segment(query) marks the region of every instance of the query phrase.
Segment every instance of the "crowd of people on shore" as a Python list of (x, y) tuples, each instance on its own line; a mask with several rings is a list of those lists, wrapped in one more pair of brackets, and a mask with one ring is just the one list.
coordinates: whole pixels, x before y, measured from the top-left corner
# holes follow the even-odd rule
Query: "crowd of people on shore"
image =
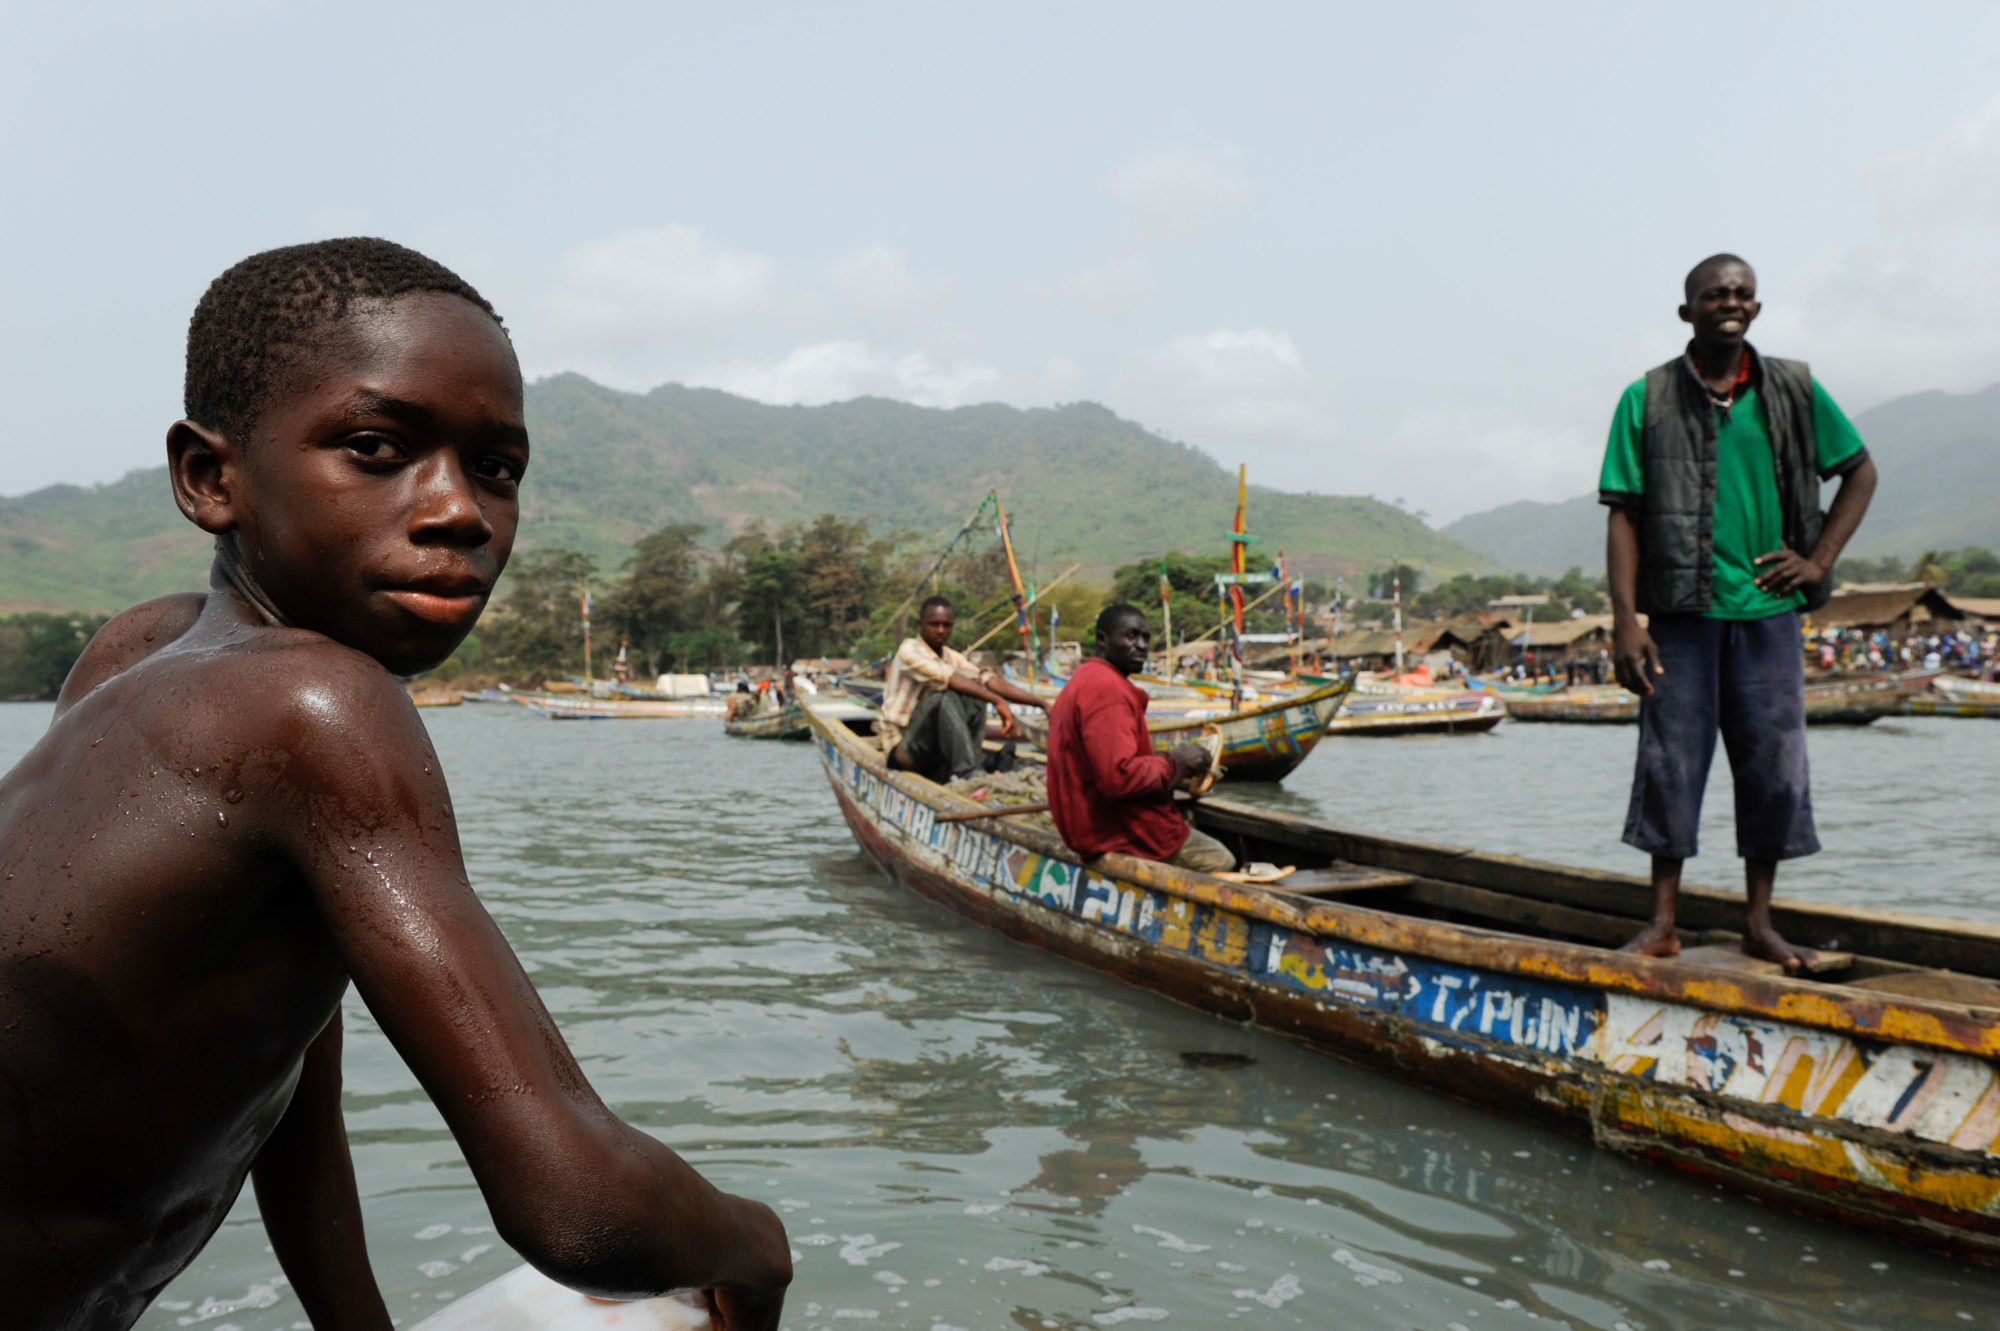
[(1939, 634), (1912, 633), (1899, 639), (1886, 631), (1834, 628), (1807, 633), (1807, 654), (1809, 663), (1826, 672), (1856, 673), (1874, 670), (1941, 669), (1991, 681), (2000, 670), (2000, 630), (1974, 628), (1952, 630)]

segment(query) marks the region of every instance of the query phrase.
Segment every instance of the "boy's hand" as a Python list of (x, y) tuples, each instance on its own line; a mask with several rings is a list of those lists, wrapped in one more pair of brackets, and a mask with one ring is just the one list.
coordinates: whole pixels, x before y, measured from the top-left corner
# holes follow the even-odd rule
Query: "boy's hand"
[(1828, 573), (1819, 564), (1788, 549), (1782, 548), (1759, 557), (1753, 562), (1763, 570), (1754, 581), (1764, 591), (1776, 594), (1788, 593), (1806, 585), (1823, 581)]
[(1003, 699), (996, 699), (993, 705), (1000, 720), (1002, 737), (1008, 739), (1018, 738), (1021, 732), (1018, 721), (1008, 703)]
[(1185, 774), (1198, 776), (1207, 771), (1212, 764), (1211, 756), (1207, 748), (1197, 743), (1188, 742), (1177, 746), (1172, 752), (1172, 756), (1180, 763)]
[(740, 1223), (755, 1237), (745, 1246), (752, 1262), (766, 1269), (766, 1278), (759, 1282), (715, 1286), (706, 1291), (713, 1331), (774, 1331), (779, 1325), (785, 1292), (793, 1276), (790, 1245), (782, 1222), (767, 1205), (736, 1196), (731, 1200), (741, 1211)]
[(749, 1292), (718, 1287), (707, 1291), (711, 1331), (765, 1331), (779, 1327), (784, 1295), (784, 1290)]
[(1655, 642), (1645, 628), (1635, 621), (1616, 624), (1614, 628), (1613, 647), (1614, 669), (1618, 682), (1628, 690), (1642, 697), (1651, 697), (1654, 692), (1651, 676), (1665, 673)]

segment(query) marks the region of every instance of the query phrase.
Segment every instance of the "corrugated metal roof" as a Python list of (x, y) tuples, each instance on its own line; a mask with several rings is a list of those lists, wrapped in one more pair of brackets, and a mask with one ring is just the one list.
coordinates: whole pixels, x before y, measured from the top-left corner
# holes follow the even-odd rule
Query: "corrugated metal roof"
[(1869, 584), (1835, 591), (1825, 607), (1812, 613), (1810, 618), (1816, 626), (1869, 628), (1891, 625), (1921, 606), (1932, 618), (1959, 619), (1963, 613), (1937, 588), (1921, 583), (1907, 584)]

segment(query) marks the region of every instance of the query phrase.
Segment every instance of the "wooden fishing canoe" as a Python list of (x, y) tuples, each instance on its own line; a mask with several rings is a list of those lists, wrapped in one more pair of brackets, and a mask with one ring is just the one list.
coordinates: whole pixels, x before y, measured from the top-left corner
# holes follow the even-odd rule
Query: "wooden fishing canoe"
[[(1309, 756), (1348, 697), (1350, 686), (1345, 682), (1332, 682), (1292, 695), (1231, 710), (1226, 696), (1215, 700), (1167, 700), (1153, 703), (1148, 710), (1148, 723), (1156, 751), (1165, 752), (1183, 743), (1197, 741), (1206, 727), (1213, 724), (1223, 733), (1221, 766), (1230, 781), (1280, 781)], [(1047, 745), (1047, 712), (1018, 707), (1015, 712), (1025, 736), (1037, 745)]]
[(1488, 732), (1508, 716), (1506, 705), (1492, 692), (1456, 692), (1440, 694), (1392, 695), (1356, 695), (1349, 698), (1327, 727), (1326, 735), (1391, 736), (1419, 734), (1467, 734)]
[[(1541, 695), (1508, 694), (1506, 705), (1509, 716), (1522, 722), (1633, 723), (1639, 719), (1640, 698), (1621, 687), (1613, 685), (1563, 688)], [(1807, 684), (1804, 689), (1806, 723), (1810, 725), (1865, 725), (1902, 710), (1907, 694), (1893, 679), (1888, 677)]]
[(418, 1324), (412, 1331), (599, 1331), (613, 1327), (620, 1331), (708, 1331), (712, 1320), (691, 1293), (633, 1302), (599, 1301), (566, 1289), (524, 1265), (451, 1304)]
[(666, 719), (712, 718), (722, 714), (723, 702), (713, 699), (656, 700), (596, 698), (580, 695), (538, 693), (534, 694), (517, 693), (510, 696), (540, 716), (557, 720)]
[(1882, 677), (1873, 679), (1835, 681), (1809, 684), (1805, 688), (1806, 720), (1808, 725), (1865, 725), (1903, 710), (1903, 705), (1909, 694), (1894, 678)]
[(1229, 781), (1280, 781), (1307, 758), (1348, 696), (1351, 685), (1337, 681), (1291, 697), (1230, 711), (1204, 707), (1149, 716), (1148, 725), (1156, 751), (1165, 752), (1180, 744), (1197, 740), (1206, 726), (1215, 725), (1222, 734), (1221, 768)]
[(1946, 695), (1915, 695), (1906, 700), (1903, 710), (1911, 714), (2000, 719), (2000, 700), (1989, 702), (1970, 700), (1956, 700)]
[[(784, 708), (756, 710), (740, 718), (724, 717), (724, 731), (734, 737), (807, 741), (811, 736), (810, 724), (801, 706), (801, 699), (795, 696)], [(829, 715), (864, 734), (872, 733), (876, 711), (854, 699), (827, 694), (820, 699)]]
[(1638, 696), (1618, 686), (1579, 686), (1543, 693), (1509, 691), (1504, 700), (1510, 718), (1524, 722), (1624, 723), (1637, 722), (1639, 707)]
[(2000, 682), (1990, 682), (1952, 676), (1940, 675), (1931, 681), (1929, 687), (1936, 695), (1955, 703), (1980, 703), (2000, 705)]
[(1797, 1209), (1986, 1261), (2000, 1260), (2000, 926), (1791, 901), (1777, 903), (1775, 921), (1792, 938), (1827, 950), (1827, 967), (1815, 977), (1791, 978), (1737, 950), (1744, 909), (1741, 897), (1688, 887), (1681, 896), (1684, 954), (1669, 960), (1609, 951), (1639, 930), (1651, 903), (1646, 880), (1373, 835), (1219, 800), (1195, 805), (1195, 823), (1246, 857), (1301, 868), (1273, 887), (1241, 885), (1118, 854), (1084, 865), (1051, 834), (1002, 818), (940, 823), (937, 815), (980, 807), (914, 774), (888, 771), (871, 745), (806, 704), (835, 799), (862, 848), (904, 885), (1006, 935), (1204, 1010), (1258, 1025), (1463, 1099), (1569, 1129), (1615, 1152), (1678, 1168)]

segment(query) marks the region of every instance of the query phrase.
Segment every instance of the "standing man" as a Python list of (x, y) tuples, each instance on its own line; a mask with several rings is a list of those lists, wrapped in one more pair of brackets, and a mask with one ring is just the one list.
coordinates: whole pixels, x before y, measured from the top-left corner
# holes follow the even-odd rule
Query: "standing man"
[[(1812, 967), (1817, 954), (1783, 940), (1769, 920), (1777, 861), (1819, 850), (1811, 809), (1805, 740), (1800, 612), (1825, 604), (1836, 559), (1860, 523), (1876, 486), (1876, 470), (1855, 430), (1803, 363), (1763, 357), (1744, 340), (1760, 309), (1752, 268), (1735, 255), (1717, 254), (1687, 274), (1679, 316), (1694, 332), (1687, 351), (1628, 387), (1612, 423), (1600, 484), (1600, 500), (1609, 507), (1607, 563), (1614, 618), (1614, 661), (1619, 682), (1642, 697), (1638, 759), (1623, 840), (1652, 856), (1654, 920), (1624, 949), (1661, 957), (1679, 952), (1673, 921), (1684, 859), (1696, 853), (1700, 808), (1719, 730), (1734, 776), (1738, 850), (1745, 862), (1748, 909), (1743, 950), (1794, 972)], [(1837, 475), (1842, 480), (1829, 513), (1819, 510), (1820, 481)]]
[(1041, 708), (1042, 700), (1004, 680), (996, 672), (983, 670), (948, 645), (955, 626), (955, 610), (947, 597), (933, 596), (921, 603), (917, 637), (905, 639), (892, 659), (877, 725), (877, 738), (891, 768), (916, 772), (942, 784), (980, 770), (987, 705), (992, 705), (1001, 719), (1003, 737), (1014, 739), (1020, 732), (1009, 703)]
[(1096, 625), (1096, 656), (1080, 664), (1051, 709), (1048, 741), (1047, 787), (1050, 812), (1065, 842), (1087, 861), (1114, 850), (1207, 874), (1235, 869), (1236, 859), (1222, 842), (1190, 827), (1173, 803), (1173, 790), (1186, 778), (1206, 771), (1212, 762), (1206, 748), (1187, 742), (1164, 754), (1155, 752), (1145, 717), (1148, 696), (1128, 679), (1145, 668), (1150, 652), (1150, 624), (1145, 614), (1130, 603), (1116, 603), (1102, 611)]

